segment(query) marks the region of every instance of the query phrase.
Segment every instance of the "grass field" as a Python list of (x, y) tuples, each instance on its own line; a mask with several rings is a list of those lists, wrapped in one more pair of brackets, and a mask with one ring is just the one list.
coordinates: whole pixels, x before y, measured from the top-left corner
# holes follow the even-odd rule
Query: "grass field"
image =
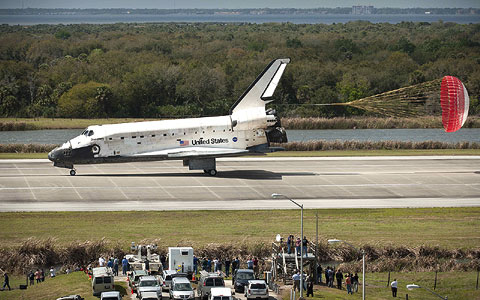
[[(66, 245), (74, 241), (98, 240), (105, 238), (111, 243), (127, 249), (132, 241), (155, 241), (163, 247), (178, 245), (204, 246), (210, 243), (251, 244), (262, 242), (269, 244), (278, 232), (283, 236), (290, 234), (299, 234), (299, 210), (278, 210), (274, 211), (252, 210), (244, 211), (140, 211), (118, 212), (30, 212), (0, 213), (0, 227), (2, 231), (0, 242), (3, 247), (19, 245), (29, 237), (35, 237), (40, 239), (55, 238), (58, 245)], [(480, 207), (471, 208), (369, 209), (342, 209), (306, 210), (304, 218), (305, 235), (312, 240), (315, 235), (315, 212), (319, 214), (319, 240), (325, 242), (330, 238), (345, 239), (356, 245), (369, 244), (373, 246), (392, 245), (416, 246), (423, 245), (439, 246), (449, 249), (470, 249), (480, 246)]]
[[(477, 272), (439, 272), (437, 278), (437, 284), (435, 292), (443, 296), (448, 296), (448, 300), (459, 299), (457, 300), (470, 299), (480, 299), (480, 290), (475, 290), (476, 282)], [(398, 284), (398, 290), (397, 295), (398, 299), (406, 299), (406, 294), (408, 294), (408, 299), (413, 300), (423, 299), (421, 300), (439, 299), (423, 288), (411, 290), (406, 289), (406, 285), (414, 283), (423, 287), (433, 290), (434, 286), (435, 272), (425, 272), (417, 273), (413, 272), (403, 273), (391, 273), (390, 275), (390, 282), (397, 278)], [(366, 299), (392, 299), (391, 289), (387, 287), (388, 273), (366, 273), (367, 280), (366, 293)], [(348, 296), (343, 282), (341, 291), (335, 288), (329, 288), (323, 285), (316, 286), (314, 290), (314, 297), (309, 299), (362, 299), (362, 287), (359, 286), (358, 292)], [(289, 300), (289, 293), (284, 294), (283, 300)], [(361, 274), (357, 274), (359, 275), (361, 282)]]
[(0, 124), (4, 124), (0, 127), (10, 128), (8, 127), (9, 125), (12, 129), (9, 130), (19, 130), (52, 129), (80, 129), (85, 128), (91, 125), (96, 125), (111, 124), (133, 122), (145, 121), (152, 120), (157, 120), (159, 119), (127, 118), (119, 118), (97, 119), (73, 119), (51, 118), (0, 118)]
[[(346, 150), (312, 151), (284, 151), (271, 153), (267, 153), (267, 157), (336, 157), (359, 156), (411, 156), (434, 155), (480, 155), (480, 149), (436, 149), (434, 150), (358, 150), (354, 151)], [(0, 159), (47, 159), (47, 153), (0, 153)]]
[[(0, 292), (0, 299), (11, 300), (20, 300), (47, 299), (51, 300), (63, 296), (78, 294), (85, 298), (85, 300), (97, 300), (100, 298), (92, 296), (91, 282), (86, 274), (82, 272), (74, 272), (72, 273), (59, 275), (53, 278), (46, 278), (44, 282), (30, 286), (25, 290), (19, 290), (18, 288), (20, 284), (25, 284), (25, 277), (15, 277), (11, 278), (11, 287), (16, 289), (10, 291), (4, 291)], [(115, 282), (116, 289), (125, 295), (127, 286), (126, 282)]]

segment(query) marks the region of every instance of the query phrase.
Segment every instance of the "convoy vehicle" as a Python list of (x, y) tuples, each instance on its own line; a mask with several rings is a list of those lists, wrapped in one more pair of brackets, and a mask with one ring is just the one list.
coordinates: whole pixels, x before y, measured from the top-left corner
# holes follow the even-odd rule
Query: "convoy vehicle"
[(70, 296), (65, 296), (55, 299), (58, 300), (84, 300), (84, 298), (79, 295), (68, 295)]
[(128, 280), (130, 288), (135, 292), (137, 291), (137, 287), (139, 280), (142, 276), (146, 276), (148, 275), (147, 271), (143, 270), (133, 270), (128, 276)]
[(168, 264), (169, 270), (175, 270), (180, 273), (187, 273), (190, 279), (193, 272), (193, 247), (168, 247)]
[(162, 277), (160, 278), (160, 282), (162, 289), (162, 291), (165, 291), (170, 289), (172, 279), (172, 275), (176, 275), (178, 273), (174, 270), (164, 270), (162, 273)]
[(200, 278), (198, 282), (197, 291), (198, 296), (202, 299), (207, 299), (210, 294), (210, 290), (215, 287), (225, 287), (225, 283), (222, 275), (221, 275), (217, 273), (209, 273), (205, 271), (201, 271), (200, 274)]
[(161, 300), (161, 299), (156, 292), (144, 292), (140, 294), (139, 297), (142, 300)]
[(122, 300), (122, 298), (119, 291), (111, 291), (109, 292), (102, 292), (100, 298), (100, 300)]
[(97, 268), (93, 268), (92, 273), (92, 283), (93, 295), (96, 296), (100, 295), (100, 293), (107, 291), (112, 291), (115, 289), (114, 282), (114, 276), (112, 271), (111, 268), (107, 267), (99, 267)]
[(216, 288), (211, 288), (210, 293), (208, 300), (233, 300), (231, 288), (227, 288), (215, 287)]
[(269, 298), (269, 294), (267, 285), (265, 281), (263, 280), (250, 280), (246, 286), (245, 287), (245, 296), (247, 300), (252, 299), (267, 299)]
[(137, 287), (137, 294), (141, 295), (142, 293), (147, 292), (155, 292), (160, 298), (162, 295), (162, 289), (157, 278), (154, 276), (141, 276), (139, 280)]
[(243, 293), (246, 285), (247, 285), (249, 280), (254, 280), (255, 278), (253, 270), (249, 269), (237, 269), (232, 279), (232, 283), (234, 286), (235, 292), (238, 292)]
[(189, 280), (185, 277), (176, 277), (172, 279), (172, 283), (171, 288), (169, 292), (170, 299), (180, 300), (181, 299), (194, 299), (195, 297), (194, 292), (192, 288)]
[(162, 270), (162, 265), (160, 261), (160, 257), (158, 253), (154, 253), (158, 248), (157, 244), (141, 245), (136, 245), (135, 242), (132, 242), (131, 247), (131, 251), (136, 254), (128, 254), (125, 256), (128, 261), (130, 266), (130, 270), (142, 270), (149, 271), (150, 275), (154, 275)]

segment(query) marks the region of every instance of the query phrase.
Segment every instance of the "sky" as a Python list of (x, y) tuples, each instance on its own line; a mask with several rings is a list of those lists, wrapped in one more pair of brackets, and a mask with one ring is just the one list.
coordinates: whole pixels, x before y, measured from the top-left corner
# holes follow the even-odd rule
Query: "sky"
[(372, 5), (376, 7), (389, 7), (404, 8), (419, 7), (432, 8), (436, 7), (443, 8), (448, 7), (467, 8), (471, 7), (476, 8), (480, 8), (480, 0), (372, 0), (298, 0), (294, 1), (290, 0), (100, 0), (4, 0), (0, 0), (0, 8), (22, 8), (22, 2), (24, 7), (37, 8), (156, 8), (160, 9), (203, 8), (226, 8), (230, 9), (247, 8), (307, 8), (330, 7), (349, 7), (353, 5)]

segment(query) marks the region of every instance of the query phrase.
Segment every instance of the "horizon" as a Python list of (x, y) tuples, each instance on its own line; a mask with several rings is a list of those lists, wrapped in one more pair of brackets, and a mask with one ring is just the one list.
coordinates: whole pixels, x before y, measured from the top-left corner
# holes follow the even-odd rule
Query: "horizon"
[(20, 9), (24, 8), (65, 9), (263, 9), (267, 8), (276, 9), (302, 9), (325, 8), (350, 7), (356, 5), (371, 5), (377, 8), (480, 8), (480, 1), (476, 0), (460, 0), (456, 1), (442, 0), (437, 1), (425, 0), (405, 0), (401, 1), (393, 0), (380, 0), (376, 1), (354, 0), (298, 0), (293, 7), (291, 1), (281, 0), (245, 0), (240, 3), (230, 0), (205, 0), (201, 1), (195, 0), (169, 0), (165, 1), (147, 0), (143, 0), (135, 1), (133, 6), (132, 1), (122, 0), (111, 0), (101, 1), (85, 0), (80, 4), (75, 0), (69, 0), (65, 1), (57, 0), (5, 0), (0, 2), (0, 9)]

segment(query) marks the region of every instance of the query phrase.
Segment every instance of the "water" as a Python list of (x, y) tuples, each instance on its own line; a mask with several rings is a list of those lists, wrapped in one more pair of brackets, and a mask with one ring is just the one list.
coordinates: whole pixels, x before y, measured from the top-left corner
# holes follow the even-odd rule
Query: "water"
[(402, 22), (435, 22), (441, 20), (445, 22), (452, 22), (461, 24), (480, 23), (480, 15), (437, 15), (413, 14), (383, 15), (379, 14), (367, 15), (339, 14), (292, 14), (240, 15), (170, 14), (161, 15), (147, 14), (102, 14), (88, 15), (78, 14), (66, 15), (0, 15), (0, 24), (19, 25), (54, 24), (80, 24), (84, 23), (93, 24), (134, 23), (167, 22), (214, 22), (225, 23), (234, 22), (257, 23), (256, 24), (274, 22), (279, 23), (290, 22), (296, 24), (321, 24), (344, 23), (352, 21), (362, 20), (369, 21), (373, 23), (390, 23), (394, 24)]
[[(384, 141), (388, 140), (403, 141), (426, 141), (428, 140), (454, 143), (467, 141), (480, 143), (480, 128), (469, 129), (464, 128), (454, 133), (446, 133), (441, 129), (359, 129), (355, 130), (351, 129), (341, 130), (287, 130), (288, 141), (295, 141), (323, 140), (332, 141), (336, 140), (343, 141)], [(47, 130), (25, 131), (0, 131), (0, 144), (18, 143), (27, 144), (31, 143), (36, 144), (60, 144), (80, 134), (84, 129), (66, 129), (62, 130)]]

